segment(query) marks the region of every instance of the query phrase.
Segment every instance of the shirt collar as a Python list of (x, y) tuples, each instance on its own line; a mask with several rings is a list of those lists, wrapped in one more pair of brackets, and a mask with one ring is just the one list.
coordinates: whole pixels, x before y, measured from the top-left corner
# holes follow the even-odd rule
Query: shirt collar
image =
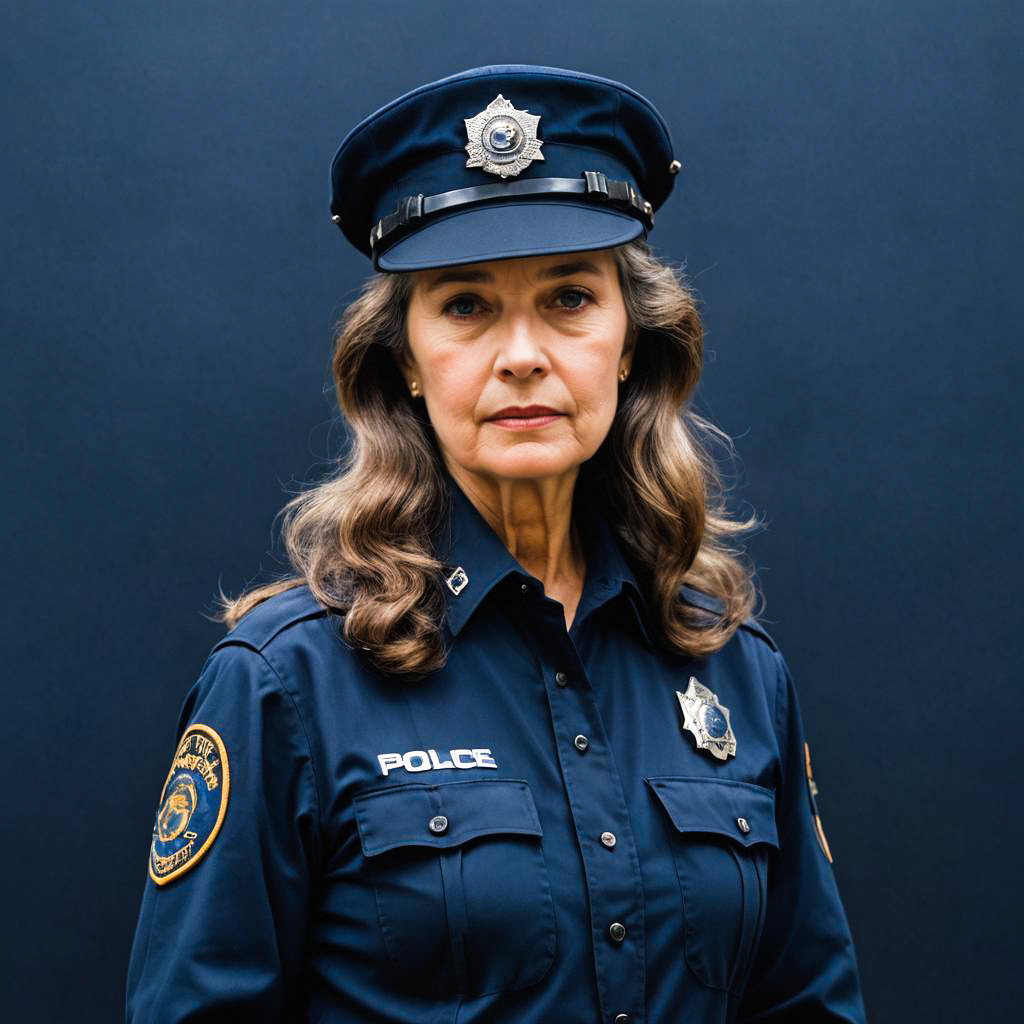
[[(534, 579), (522, 568), (445, 467), (443, 474), (451, 499), (451, 519), (434, 539), (435, 551), (444, 564), (446, 611), (446, 621), (452, 637), (456, 637), (488, 593), (509, 575), (516, 575), (522, 583)], [(574, 504), (574, 514), (584, 549), (587, 566), (585, 583), (574, 619), (580, 621), (592, 611), (623, 593), (645, 641), (653, 649), (649, 607), (612, 527), (593, 501), (576, 500)]]

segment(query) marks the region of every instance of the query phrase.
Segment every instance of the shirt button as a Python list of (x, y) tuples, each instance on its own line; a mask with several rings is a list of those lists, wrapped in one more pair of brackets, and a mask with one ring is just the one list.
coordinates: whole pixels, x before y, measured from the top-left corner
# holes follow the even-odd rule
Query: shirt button
[(609, 849), (613, 848), (616, 844), (616, 838), (613, 833), (606, 831), (601, 834), (601, 842)]
[(527, 584), (523, 583), (522, 585), (521, 583), (521, 590), (523, 594), (527, 594), (529, 592), (529, 588)]
[(614, 1024), (629, 1024), (630, 1019), (628, 1014), (618, 1014), (614, 1019)]
[(586, 736), (580, 734), (575, 737), (574, 742), (575, 747), (581, 752), (585, 752), (589, 746), (589, 741)]
[(612, 939), (617, 942), (620, 942), (624, 940), (626, 933), (625, 926), (618, 922), (613, 922), (609, 928), (609, 934)]
[(738, 826), (743, 833), (749, 833), (750, 829), (750, 826), (746, 819), (742, 817), (736, 818), (736, 821)]
[(428, 826), (431, 832), (438, 834), (444, 833), (448, 827), (448, 819), (441, 814), (430, 819)]
[(557, 684), (562, 687), (566, 686), (568, 681), (567, 674), (563, 671), (559, 671), (555, 673), (555, 680)]

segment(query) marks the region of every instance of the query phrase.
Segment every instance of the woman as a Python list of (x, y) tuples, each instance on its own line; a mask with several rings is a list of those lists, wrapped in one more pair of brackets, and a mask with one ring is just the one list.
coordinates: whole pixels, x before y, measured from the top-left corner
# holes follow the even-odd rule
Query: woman
[(654, 258), (645, 238), (679, 168), (664, 121), (648, 101), (620, 83), (559, 69), (505, 65), (474, 69), (419, 88), (377, 111), (348, 133), (332, 163), (333, 219), (378, 271), (341, 321), (332, 370), (353, 443), (337, 474), (288, 503), (284, 534), (295, 576), (223, 603), (229, 634), (216, 644), (182, 707), (174, 756), (156, 815), (149, 872), (127, 983), (129, 1021), (505, 1022), (863, 1021), (855, 955), (819, 820), (796, 692), (782, 653), (754, 617), (753, 573), (728, 541), (754, 524), (729, 520), (704, 439), (715, 432), (688, 407), (702, 368), (702, 325), (681, 276)]

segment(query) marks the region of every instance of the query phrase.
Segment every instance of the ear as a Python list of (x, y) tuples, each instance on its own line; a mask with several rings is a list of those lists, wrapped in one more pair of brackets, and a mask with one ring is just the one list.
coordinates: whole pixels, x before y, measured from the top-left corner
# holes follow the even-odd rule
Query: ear
[(394, 354), (395, 361), (399, 371), (405, 379), (407, 384), (412, 379), (417, 379), (417, 367), (416, 363), (408, 349), (404, 349)]
[(631, 360), (634, 355), (639, 332), (631, 322), (627, 328), (627, 332), (622, 351), (622, 356), (629, 356)]

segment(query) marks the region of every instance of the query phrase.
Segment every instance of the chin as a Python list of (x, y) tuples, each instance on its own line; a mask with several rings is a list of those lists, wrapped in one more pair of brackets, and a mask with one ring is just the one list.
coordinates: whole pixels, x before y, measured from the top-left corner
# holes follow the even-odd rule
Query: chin
[(513, 479), (530, 479), (544, 477), (555, 477), (577, 471), (584, 460), (577, 457), (578, 453), (559, 452), (538, 442), (522, 442), (503, 452), (479, 461), (477, 471), (498, 477)]

